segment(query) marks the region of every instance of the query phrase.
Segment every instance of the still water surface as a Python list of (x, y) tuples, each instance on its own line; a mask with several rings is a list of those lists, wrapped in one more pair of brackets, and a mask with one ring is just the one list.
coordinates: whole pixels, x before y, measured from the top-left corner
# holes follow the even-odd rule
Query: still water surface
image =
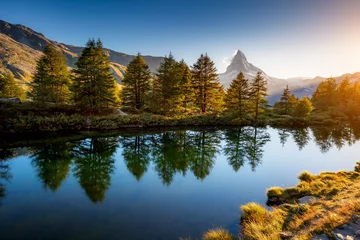
[(171, 130), (104, 135), (89, 138), (72, 140), (51, 138), (41, 142), (14, 143), (10, 146), (0, 145), (0, 239), (146, 239), (153, 240), (186, 238), (199, 239), (204, 232), (213, 227), (224, 227), (234, 234), (238, 232), (240, 205), (253, 201), (265, 204), (266, 200), (265, 189), (274, 186), (288, 187), (297, 184), (296, 176), (305, 169), (315, 174), (324, 171), (352, 170), (359, 159), (360, 132), (348, 127), (301, 129), (282, 129), (246, 127), (216, 130)]

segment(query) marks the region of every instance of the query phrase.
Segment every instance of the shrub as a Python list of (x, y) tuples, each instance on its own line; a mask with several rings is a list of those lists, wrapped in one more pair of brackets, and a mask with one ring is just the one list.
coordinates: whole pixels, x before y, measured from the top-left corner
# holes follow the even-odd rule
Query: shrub
[(298, 177), (298, 178), (300, 181), (311, 182), (313, 179), (314, 178), (312, 174), (306, 171), (302, 171), (304, 172), (301, 172), (299, 176)]
[(229, 234), (227, 230), (221, 229), (214, 229), (205, 233), (202, 238), (204, 240), (234, 240), (235, 238), (233, 236)]
[(241, 219), (244, 221), (258, 221), (261, 219), (266, 217), (268, 213), (266, 209), (261, 205), (253, 202), (252, 202), (245, 205), (241, 206), (241, 211), (242, 209), (243, 214)]
[(357, 162), (354, 170), (357, 172), (360, 172), (360, 162)]

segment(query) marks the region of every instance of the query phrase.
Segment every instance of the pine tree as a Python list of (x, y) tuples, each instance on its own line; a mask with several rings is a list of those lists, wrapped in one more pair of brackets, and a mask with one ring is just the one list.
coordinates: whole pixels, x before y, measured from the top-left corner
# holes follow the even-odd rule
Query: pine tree
[(142, 56), (139, 53), (129, 64), (122, 83), (123, 83), (122, 94), (123, 107), (138, 111), (143, 109), (146, 100), (150, 89), (150, 83), (151, 77), (149, 68)]
[(70, 72), (68, 71), (65, 57), (51, 45), (47, 45), (44, 50), (44, 56), (40, 58), (37, 63), (37, 67), (32, 84), (32, 90), (29, 95), (36, 101), (40, 102), (67, 103), (70, 99), (70, 94), (69, 87), (71, 83)]
[(116, 91), (117, 89), (115, 79), (111, 73), (108, 58), (104, 51), (102, 43), (100, 40), (96, 41), (92, 39), (88, 41), (86, 46), (83, 50), (76, 64), (76, 69), (74, 69), (74, 74), (75, 74), (73, 87), (75, 104), (91, 111), (92, 112), (101, 110), (102, 108), (113, 107), (118, 104), (118, 99)]
[(307, 96), (304, 96), (298, 103), (294, 110), (294, 116), (299, 117), (305, 117), (309, 116), (311, 112), (314, 108), (311, 102), (308, 98)]
[(248, 80), (247, 80), (242, 72), (240, 72), (237, 76), (232, 82), (226, 94), (225, 99), (225, 104), (227, 109), (241, 116), (242, 116), (248, 111), (249, 105), (249, 87)]
[(336, 101), (342, 106), (346, 106), (349, 100), (348, 98), (349, 98), (351, 87), (349, 79), (346, 76), (345, 79), (340, 82), (337, 89), (339, 101)]
[(265, 98), (267, 95), (267, 86), (266, 88), (267, 83), (263, 76), (260, 74), (263, 74), (259, 71), (251, 84), (250, 89), (250, 99), (252, 103), (254, 110), (254, 115), (255, 119), (259, 119), (258, 118), (259, 113), (264, 111), (267, 107), (268, 102)]
[(326, 110), (332, 107), (336, 104), (336, 90), (337, 86), (336, 82), (334, 78), (329, 78), (325, 81), (321, 82), (312, 96), (311, 100), (317, 110)]
[(160, 90), (160, 94), (161, 101), (162, 113), (166, 115), (172, 115), (180, 112), (182, 107), (181, 81), (182, 79), (180, 67), (179, 63), (175, 60), (171, 53), (169, 56), (164, 58), (164, 61), (160, 65), (157, 71), (157, 81), (159, 82), (159, 86), (161, 86)]
[(180, 78), (181, 80), (180, 87), (180, 91), (182, 95), (181, 97), (182, 101), (182, 107), (184, 111), (185, 112), (186, 112), (192, 108), (193, 106), (195, 94), (192, 79), (192, 74), (190, 69), (184, 61), (185, 60), (181, 60), (179, 63)]
[(0, 98), (18, 98), (23, 99), (25, 98), (25, 94), (23, 89), (20, 87), (18, 83), (15, 79), (11, 72), (7, 72), (5, 75), (5, 76), (0, 75)]
[(287, 85), (283, 92), (283, 94), (280, 99), (281, 104), (282, 106), (282, 110), (283, 114), (289, 115), (291, 111), (290, 100), (289, 102), (290, 98), (290, 90), (288, 86), (289, 85)]
[(210, 109), (214, 106), (220, 106), (223, 95), (220, 95), (223, 91), (220, 84), (214, 63), (207, 55), (202, 54), (195, 64), (192, 67), (193, 83), (195, 94), (195, 104), (199, 109), (201, 114), (205, 114)]

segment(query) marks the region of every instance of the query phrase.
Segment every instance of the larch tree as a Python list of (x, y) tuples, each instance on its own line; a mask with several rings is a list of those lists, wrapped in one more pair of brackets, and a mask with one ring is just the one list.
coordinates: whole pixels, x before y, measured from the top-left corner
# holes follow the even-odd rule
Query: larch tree
[(118, 97), (116, 83), (115, 79), (111, 73), (109, 60), (104, 51), (102, 41), (90, 39), (87, 43), (75, 65), (74, 74), (74, 83), (73, 87), (75, 104), (91, 111), (91, 113), (100, 111), (102, 109), (116, 106), (119, 100)]
[(192, 74), (190, 69), (184, 61), (185, 60), (181, 60), (179, 63), (180, 79), (180, 89), (182, 96), (181, 101), (182, 99), (182, 108), (185, 113), (192, 109), (194, 101), (195, 94), (193, 84), (192, 78)]
[(123, 107), (132, 110), (140, 111), (144, 108), (147, 97), (149, 93), (151, 76), (149, 68), (142, 56), (139, 53), (129, 64), (126, 71), (125, 76), (122, 82), (123, 83), (122, 94), (121, 93), (123, 103)]
[(30, 93), (30, 97), (32, 97), (34, 101), (43, 102), (64, 103), (68, 103), (71, 97), (69, 87), (71, 83), (71, 79), (69, 70), (68, 70), (65, 57), (51, 45), (47, 45), (43, 51), (44, 55), (38, 60), (37, 65), (36, 72), (34, 76), (33, 81), (31, 85), (32, 89)]
[(305, 117), (309, 116), (312, 111), (314, 108), (311, 102), (308, 98), (309, 97), (305, 96), (301, 99), (300, 99), (294, 110), (294, 116), (299, 117)]
[[(158, 90), (160, 90), (159, 94), (162, 110), (162, 114), (167, 115), (172, 115), (180, 113), (182, 109), (182, 98), (183, 96), (181, 92), (181, 82), (182, 78), (179, 64), (174, 58), (171, 54), (169, 56), (164, 58), (164, 61), (160, 63), (160, 67), (157, 70), (156, 79), (160, 87)], [(152, 89), (155, 91), (157, 89)]]
[(267, 95), (267, 83), (263, 76), (261, 72), (258, 72), (256, 76), (250, 86), (250, 100), (253, 106), (253, 112), (255, 119), (259, 119), (258, 118), (259, 113), (264, 111), (267, 107), (268, 101), (265, 99)]
[(220, 84), (214, 63), (207, 55), (202, 54), (195, 64), (192, 66), (193, 84), (194, 89), (195, 93), (195, 104), (199, 109), (201, 114), (205, 114), (211, 109), (215, 107), (216, 109), (220, 108), (223, 96), (223, 89)]
[(23, 99), (25, 98), (25, 94), (24, 91), (15, 79), (12, 73), (11, 72), (7, 72), (5, 75), (5, 76), (0, 75), (0, 98), (16, 98)]
[(248, 80), (247, 80), (242, 72), (240, 72), (237, 76), (231, 83), (229, 88), (227, 91), (225, 98), (225, 105), (228, 111), (232, 112), (240, 116), (242, 116), (248, 111), (249, 105), (249, 87)]

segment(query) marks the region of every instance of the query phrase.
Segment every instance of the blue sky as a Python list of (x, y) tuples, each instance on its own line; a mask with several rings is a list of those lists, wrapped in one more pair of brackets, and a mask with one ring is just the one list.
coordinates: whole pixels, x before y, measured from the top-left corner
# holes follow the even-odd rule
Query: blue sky
[(140, 0), (122, 1), (65, 0), (61, 1), (18, 1), (1, 2), (0, 19), (13, 23), (20, 23), (42, 33), (47, 37), (56, 41), (76, 45), (84, 45), (89, 38), (101, 38), (105, 47), (130, 54), (140, 52), (145, 55), (164, 56), (171, 51), (177, 59), (183, 58), (189, 65), (193, 64), (201, 53), (207, 53), (215, 62), (219, 72), (225, 71), (229, 57), (238, 49), (242, 50), (251, 62), (265, 71), (268, 75), (282, 77), (309, 76), (336, 76), (344, 73), (360, 71), (360, 13), (360, 0), (255, 0), (249, 1), (231, 0), (203, 1), (186, 0), (178, 1), (164, 0), (144, 1)]

